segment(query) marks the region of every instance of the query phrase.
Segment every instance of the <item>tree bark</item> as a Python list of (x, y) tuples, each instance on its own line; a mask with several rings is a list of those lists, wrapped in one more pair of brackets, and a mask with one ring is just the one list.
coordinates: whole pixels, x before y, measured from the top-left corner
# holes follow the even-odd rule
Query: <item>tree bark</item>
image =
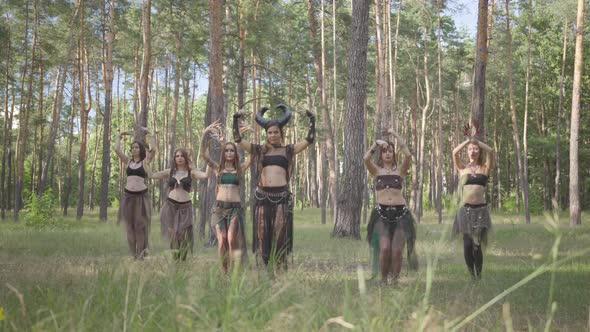
[[(25, 50), (24, 52), (25, 62), (21, 79), (21, 97), (20, 110), (23, 110), (21, 114), (19, 111), (19, 127), (16, 145), (15, 161), (14, 192), (14, 219), (17, 221), (20, 209), (23, 207), (23, 199), (22, 195), (24, 170), (24, 158), (27, 140), (29, 135), (28, 128), (29, 111), (31, 106), (32, 93), (33, 71), (35, 59), (35, 51), (37, 40), (37, 35), (36, 30), (33, 34), (31, 57), (31, 73), (28, 80), (26, 97), (23, 100), (22, 96), (25, 96), (24, 84), (28, 71), (29, 64), (28, 51), (28, 23), (29, 1), (27, 1), (25, 23), (25, 34), (24, 38)], [(35, 3), (35, 12), (36, 10), (36, 1)]]
[(579, 134), (581, 82), (583, 65), (583, 43), (584, 21), (584, 0), (578, 0), (576, 32), (576, 39), (572, 96), (572, 106), (570, 126), (570, 170), (569, 174), (570, 178), (569, 187), (569, 208), (570, 226), (581, 225), (581, 212), (579, 192), (579, 155), (578, 146)]
[(350, 34), (348, 60), (348, 76), (345, 117), (345, 130), (348, 143), (344, 145), (344, 160), (342, 188), (338, 195), (338, 208), (336, 222), (332, 234), (336, 236), (350, 236), (356, 239), (360, 239), (360, 223), (362, 204), (363, 185), (365, 178), (365, 170), (362, 159), (365, 139), (364, 128), (364, 110), (366, 106), (367, 90), (367, 69), (368, 28), (370, 0), (365, 0), (353, 1), (352, 20)]
[(485, 129), (484, 116), (485, 100), (486, 70), (488, 55), (488, 34), (487, 30), (488, 26), (488, 0), (479, 0), (478, 9), (477, 34), (476, 49), (476, 54), (473, 85), (471, 108), (471, 117), (473, 121), (477, 121), (480, 131), (480, 138), (485, 137)]
[(561, 151), (560, 147), (561, 129), (562, 108), (563, 106), (565, 70), (567, 50), (567, 39), (568, 31), (567, 27), (568, 23), (567, 15), (564, 19), (563, 34), (563, 40), (562, 63), (560, 79), (558, 108), (557, 113), (556, 136), (556, 147), (555, 154), (556, 152), (555, 173), (555, 183), (553, 201), (553, 208), (558, 212), (560, 208), (560, 194), (561, 160)]
[[(324, 28), (323, 19), (324, 11), (323, 9), (324, 1), (322, 0), (321, 21), (321, 40), (319, 49), (316, 42), (314, 41), (317, 37), (315, 11), (312, 0), (308, 0), (308, 13), (310, 36), (312, 40), (312, 53), (316, 79), (317, 83), (316, 94), (320, 96), (320, 111), (323, 122), (322, 131), (326, 132), (326, 136), (324, 141), (322, 150), (323, 158), (327, 163), (329, 174), (329, 194), (332, 201), (332, 220), (335, 221), (335, 210), (337, 206), (336, 194), (337, 190), (336, 173), (336, 161), (334, 151), (334, 136), (331, 118), (326, 104), (325, 81), (325, 58), (324, 35)], [(321, 223), (326, 223), (324, 218)]]
[[(151, 58), (151, 12), (152, 8), (151, 4), (151, 0), (144, 0), (142, 12), (142, 25), (143, 31), (142, 35), (143, 45), (142, 61), (140, 78), (139, 97), (139, 104), (140, 108), (136, 124), (135, 125), (134, 138), (145, 143), (145, 137), (146, 133), (142, 130), (137, 130), (141, 127), (148, 127), (148, 108), (149, 104), (148, 95), (149, 82)], [(180, 59), (180, 54), (177, 55)]]
[(515, 164), (516, 176), (519, 180), (522, 190), (522, 195), (525, 214), (525, 221), (528, 225), (530, 222), (530, 215), (528, 203), (528, 183), (525, 182), (526, 179), (524, 175), (525, 171), (522, 162), (522, 158), (521, 148), (518, 130), (517, 116), (515, 106), (512, 69), (511, 44), (510, 19), (510, 0), (506, 0), (506, 63), (508, 84), (511, 116), (512, 122), (513, 140), (515, 148), (515, 158), (516, 162)]
[[(114, 77), (113, 64), (113, 53), (115, 37), (116, 33), (115, 28), (115, 0), (110, 0), (109, 11), (109, 27), (106, 36), (106, 42), (103, 48), (103, 73), (104, 95), (103, 128), (102, 143), (102, 166), (99, 205), (99, 221), (107, 221), (107, 210), (109, 203), (108, 191), (111, 174), (111, 122), (113, 102), (113, 81)], [(106, 24), (104, 27), (106, 31)]]

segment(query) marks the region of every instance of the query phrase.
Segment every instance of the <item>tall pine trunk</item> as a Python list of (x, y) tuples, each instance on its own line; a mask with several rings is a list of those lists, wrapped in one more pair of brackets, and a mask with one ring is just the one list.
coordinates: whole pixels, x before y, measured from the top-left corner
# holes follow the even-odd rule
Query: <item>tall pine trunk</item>
[(344, 147), (344, 161), (342, 186), (338, 196), (338, 208), (336, 221), (332, 234), (336, 236), (350, 236), (360, 240), (360, 223), (362, 203), (363, 184), (365, 180), (365, 170), (362, 159), (365, 139), (364, 127), (365, 121), (364, 114), (367, 96), (367, 65), (368, 31), (370, 0), (365, 0), (353, 1), (352, 20), (350, 31), (348, 62), (348, 77), (345, 114), (345, 124), (344, 128), (348, 143)]
[[(102, 143), (102, 163), (99, 206), (99, 220), (103, 221), (107, 221), (107, 210), (109, 203), (109, 199), (108, 194), (111, 169), (111, 122), (113, 103), (113, 81), (114, 77), (113, 64), (113, 52), (115, 36), (115, 0), (110, 0), (109, 11), (109, 25), (103, 49), (103, 72), (104, 94), (103, 128)], [(106, 20), (106, 7), (104, 15)], [(106, 31), (106, 23), (104, 28)]]
[(579, 155), (578, 146), (579, 134), (581, 82), (583, 65), (583, 43), (584, 21), (584, 0), (578, 0), (577, 20), (576, 31), (576, 39), (573, 83), (572, 94), (572, 106), (570, 126), (570, 170), (569, 175), (570, 179), (569, 188), (569, 198), (570, 226), (581, 225), (579, 186)]

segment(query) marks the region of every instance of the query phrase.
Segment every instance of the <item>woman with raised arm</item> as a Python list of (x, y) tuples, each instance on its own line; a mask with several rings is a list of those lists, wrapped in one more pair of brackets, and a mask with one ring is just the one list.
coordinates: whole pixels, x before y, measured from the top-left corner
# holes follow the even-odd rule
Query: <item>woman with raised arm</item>
[[(133, 131), (118, 132), (114, 149), (119, 158), (126, 166), (126, 182), (124, 191), (121, 195), (119, 210), (119, 222), (123, 221), (126, 229), (126, 234), (130, 252), (134, 259), (142, 260), (147, 253), (148, 247), (149, 233), (151, 221), (151, 207), (147, 187), (145, 181), (147, 174), (143, 162), (147, 162), (145, 145), (140, 141), (132, 141), (130, 154), (132, 155), (128, 156), (121, 150), (121, 140), (123, 135), (132, 135)], [(152, 135), (151, 147), (155, 146)], [(148, 135), (149, 133), (145, 127), (144, 129)]]
[[(416, 237), (415, 222), (412, 215), (406, 206), (406, 202), (402, 194), (403, 179), (407, 174), (412, 160), (410, 151), (398, 134), (392, 128), (383, 134), (393, 136), (397, 141), (404, 157), (401, 166), (397, 165), (395, 145), (391, 141), (377, 140), (365, 154), (364, 161), (368, 171), (374, 179), (375, 193), (375, 207), (372, 211), (369, 222), (367, 239), (373, 250), (373, 271), (376, 275), (378, 268), (381, 272), (382, 284), (388, 284), (388, 273), (392, 274), (394, 284), (398, 279), (402, 263), (402, 252), (406, 242), (409, 264), (412, 269), (417, 269), (417, 259), (414, 252), (414, 246)], [(377, 164), (373, 160), (373, 156), (376, 151), (379, 146)]]
[(292, 251), (293, 241), (293, 207), (292, 196), (289, 190), (289, 181), (293, 165), (293, 156), (301, 152), (315, 141), (315, 117), (310, 111), (305, 112), (310, 121), (308, 134), (305, 139), (295, 144), (283, 145), (284, 138), (283, 129), (291, 117), (291, 111), (285, 104), (275, 107), (283, 113), (279, 120), (271, 120), (264, 118), (264, 113), (270, 109), (264, 107), (256, 116), (256, 122), (266, 130), (266, 144), (260, 145), (248, 142), (241, 137), (239, 121), (243, 114), (242, 110), (234, 115), (233, 128), (234, 141), (239, 144), (241, 148), (249, 152), (252, 158), (258, 157), (258, 172), (257, 187), (255, 193), (255, 207), (253, 225), (253, 251), (262, 258), (265, 265), (276, 263), (280, 267), (287, 269), (287, 255)]
[[(243, 262), (247, 254), (244, 226), (244, 213), (241, 205), (240, 186), (240, 180), (244, 171), (249, 167), (251, 158), (241, 164), (236, 144), (224, 141), (220, 122), (216, 121), (204, 130), (201, 142), (201, 155), (208, 165), (217, 175), (216, 198), (215, 208), (212, 213), (211, 226), (215, 229), (218, 245), (218, 253), (221, 260), (223, 272), (227, 273), (229, 264), (233, 266), (238, 259)], [(220, 141), (222, 148), (219, 164), (209, 156), (209, 149), (206, 145), (208, 134)]]
[(148, 176), (153, 179), (167, 179), (169, 194), (160, 211), (160, 220), (161, 232), (170, 242), (170, 248), (175, 250), (173, 256), (176, 260), (185, 260), (190, 249), (192, 253), (194, 240), (193, 231), (193, 215), (190, 194), (193, 179), (207, 179), (210, 171), (203, 172), (193, 168), (188, 154), (185, 149), (179, 148), (174, 153), (173, 167), (157, 172), (153, 173), (148, 169)]
[[(469, 138), (453, 149), (453, 162), (460, 175), (459, 187), (460, 205), (456, 215), (453, 227), (453, 234), (463, 233), (464, 258), (469, 272), (474, 280), (481, 279), (483, 261), (482, 244), (486, 244), (488, 234), (492, 227), (491, 220), (485, 197), (486, 186), (488, 181), (488, 173), (493, 167), (495, 159), (494, 151), (487, 145), (475, 138), (477, 131), (477, 126), (465, 126), (465, 134)], [(468, 164), (464, 164), (459, 155), (463, 147), (467, 147)]]

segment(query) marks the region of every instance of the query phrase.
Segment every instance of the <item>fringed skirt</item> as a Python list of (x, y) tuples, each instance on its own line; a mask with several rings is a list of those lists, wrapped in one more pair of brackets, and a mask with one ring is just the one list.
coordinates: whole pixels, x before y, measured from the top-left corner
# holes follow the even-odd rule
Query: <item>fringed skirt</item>
[(292, 196), (288, 189), (288, 185), (281, 187), (257, 187), (255, 194), (256, 203), (255, 206), (253, 226), (253, 242), (252, 247), (257, 256), (261, 256), (266, 265), (271, 258), (275, 261), (281, 264), (286, 264), (286, 257), (292, 251), (293, 243), (293, 207)]
[(161, 234), (170, 241), (170, 248), (173, 249), (193, 250), (194, 239), (193, 232), (193, 214), (191, 201), (183, 202), (179, 202), (172, 199), (168, 198), (164, 203), (160, 211), (160, 218)]
[(382, 205), (378, 204), (372, 211), (367, 229), (367, 239), (372, 250), (373, 262), (373, 274), (378, 270), (380, 245), (379, 243), (381, 236), (387, 236), (392, 239), (395, 232), (398, 228), (402, 229), (404, 233), (406, 241), (406, 247), (409, 267), (415, 271), (418, 267), (418, 263), (415, 251), (416, 232), (415, 219), (405, 205), (395, 206)]
[(232, 236), (237, 237), (238, 248), (232, 248), (241, 250), (242, 258), (246, 258), (247, 250), (245, 235), (244, 220), (244, 212), (240, 202), (229, 202), (217, 201), (212, 213), (211, 221), (211, 225), (213, 228), (218, 227), (221, 231), (226, 233), (235, 228), (235, 232)]
[(458, 208), (452, 231), (454, 235), (459, 234), (468, 234), (473, 240), (474, 244), (478, 245), (487, 243), (488, 235), (492, 227), (491, 218), (487, 204), (480, 204), (476, 205), (466, 204)]
[(125, 190), (121, 195), (119, 210), (119, 222), (122, 222), (126, 229), (127, 234), (127, 238), (137, 238), (140, 233), (143, 233), (144, 239), (142, 248), (136, 248), (136, 255), (145, 254), (145, 250), (149, 247), (148, 244), (151, 222), (151, 205), (147, 189), (137, 192)]

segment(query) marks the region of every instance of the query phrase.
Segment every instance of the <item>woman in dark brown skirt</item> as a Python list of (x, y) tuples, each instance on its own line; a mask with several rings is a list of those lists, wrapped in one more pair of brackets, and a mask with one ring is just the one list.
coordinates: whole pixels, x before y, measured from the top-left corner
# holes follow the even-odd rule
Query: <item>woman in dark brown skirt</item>
[[(236, 144), (229, 142), (224, 142), (220, 122), (216, 121), (204, 130), (201, 146), (201, 155), (211, 169), (216, 172), (217, 177), (216, 196), (216, 203), (211, 218), (211, 226), (215, 229), (218, 245), (218, 253), (221, 260), (223, 272), (227, 273), (229, 264), (234, 265), (236, 261), (243, 262), (246, 257), (246, 242), (244, 230), (244, 212), (241, 205), (240, 186), (240, 180), (244, 171), (249, 167), (251, 158), (241, 164)], [(222, 145), (221, 158), (219, 164), (210, 158), (208, 146), (204, 146), (207, 140), (206, 134), (218, 138)]]
[(194, 240), (193, 233), (193, 215), (190, 194), (193, 179), (207, 179), (209, 174), (192, 168), (190, 159), (185, 149), (177, 149), (174, 153), (174, 160), (173, 167), (158, 172), (152, 173), (148, 170), (148, 176), (153, 179), (167, 179), (168, 187), (169, 191), (167, 199), (164, 203), (160, 211), (160, 220), (161, 232), (170, 242), (170, 248), (174, 250), (173, 257), (176, 259), (185, 260), (189, 250), (192, 252)]
[(253, 225), (253, 250), (257, 256), (261, 256), (265, 265), (274, 263), (283, 268), (287, 267), (287, 255), (292, 251), (293, 241), (293, 207), (292, 196), (289, 190), (289, 180), (293, 165), (293, 156), (301, 152), (315, 141), (315, 117), (310, 111), (305, 112), (310, 121), (308, 136), (295, 144), (283, 145), (284, 136), (282, 128), (286, 125), (291, 116), (291, 111), (286, 105), (278, 105), (277, 109), (284, 114), (277, 120), (269, 120), (264, 118), (264, 113), (270, 109), (264, 107), (256, 116), (256, 122), (266, 130), (266, 144), (262, 145), (255, 144), (242, 140), (239, 121), (243, 114), (242, 110), (234, 115), (233, 130), (234, 139), (242, 148), (250, 153), (252, 158), (256, 157), (258, 166), (258, 183), (255, 193), (256, 200)]
[[(119, 221), (123, 221), (126, 228), (127, 239), (131, 255), (136, 259), (142, 260), (147, 253), (149, 234), (151, 219), (151, 207), (145, 180), (147, 176), (146, 169), (144, 163), (146, 160), (146, 147), (141, 141), (134, 141), (131, 145), (131, 157), (128, 157), (121, 149), (121, 138), (125, 135), (133, 135), (132, 131), (118, 133), (114, 149), (121, 160), (126, 165), (126, 183), (124, 191), (121, 196), (119, 212)], [(154, 149), (149, 152), (153, 153)]]

